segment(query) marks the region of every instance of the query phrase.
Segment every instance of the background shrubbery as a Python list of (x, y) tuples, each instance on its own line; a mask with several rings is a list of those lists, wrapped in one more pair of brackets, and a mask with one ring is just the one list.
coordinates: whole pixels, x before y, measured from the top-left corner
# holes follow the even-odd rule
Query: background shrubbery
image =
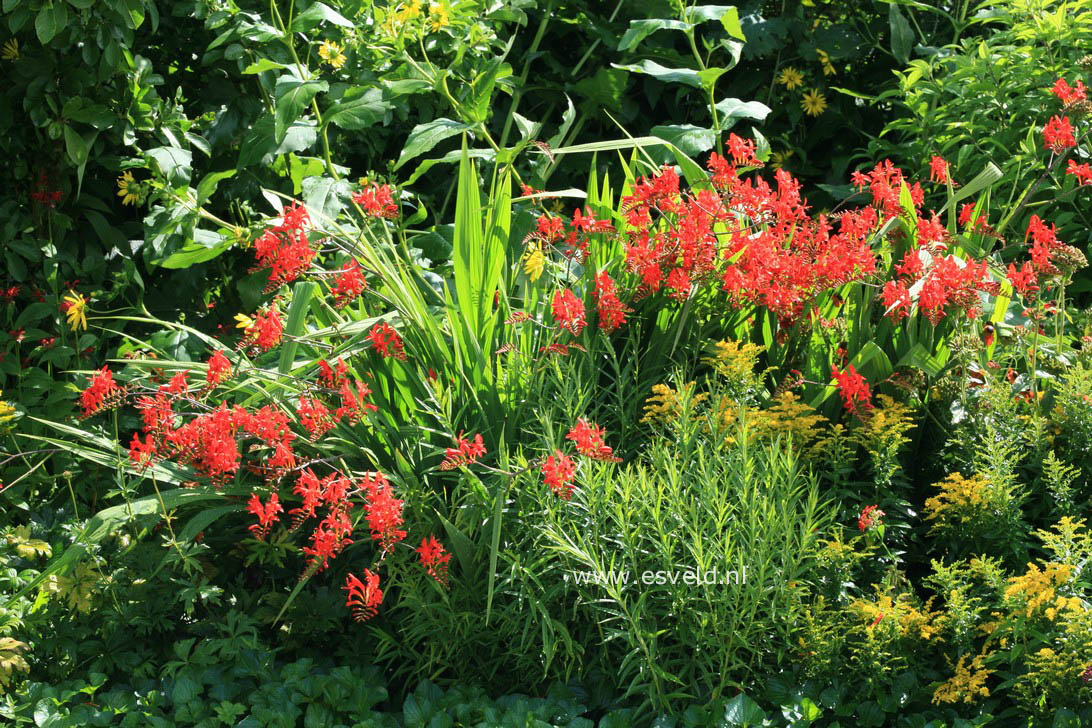
[[(183, 2), (8, 0), (0, 10), (0, 132), (4, 260), (0, 294), (0, 500), (0, 714), (23, 725), (892, 725), (1079, 724), (1088, 720), (1092, 659), (1087, 561), (1092, 385), (1086, 293), (1088, 146), (1089, 2), (1074, 0), (920, 3), (745, 2), (736, 7), (665, 3)], [(711, 571), (746, 574), (740, 584), (618, 583), (621, 573)]]

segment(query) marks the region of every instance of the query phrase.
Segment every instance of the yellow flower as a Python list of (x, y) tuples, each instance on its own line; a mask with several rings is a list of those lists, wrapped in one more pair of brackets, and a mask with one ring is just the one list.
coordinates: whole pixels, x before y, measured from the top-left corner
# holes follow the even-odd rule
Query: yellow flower
[(794, 155), (794, 151), (790, 149), (782, 152), (781, 151), (772, 153), (769, 166), (774, 169), (781, 169), (788, 160), (790, 158)]
[(813, 87), (810, 92), (804, 95), (801, 104), (804, 112), (812, 116), (817, 116), (823, 113), (827, 106), (827, 102), (823, 94)]
[(830, 61), (829, 56), (826, 52), (818, 48), (816, 52), (825, 76), (836, 75), (836, 69)]
[(993, 653), (986, 653), (974, 657), (967, 664), (967, 655), (961, 656), (955, 667), (955, 673), (952, 678), (938, 686), (934, 693), (932, 700), (934, 704), (963, 702), (972, 703), (979, 697), (989, 697), (989, 690), (984, 685), (991, 673), (985, 666), (985, 660)]
[(139, 203), (141, 198), (139, 187), (135, 181), (131, 172), (126, 170), (117, 180), (118, 191), (117, 195), (122, 198), (122, 205), (135, 205)]
[(420, 0), (413, 0), (405, 4), (396, 14), (396, 19), (401, 22), (407, 22), (415, 19), (421, 16), (421, 4)]
[(531, 282), (536, 281), (543, 273), (545, 266), (545, 255), (538, 245), (534, 243), (523, 256), (523, 270)]
[(784, 68), (776, 78), (776, 82), (786, 87), (787, 90), (792, 90), (803, 85), (803, 74), (791, 66)]
[(12, 61), (17, 61), (20, 57), (20, 53), (17, 39), (12, 38), (5, 42), (0, 53), (0, 59)]
[(254, 320), (245, 314), (239, 313), (234, 318), (237, 322), (236, 327), (242, 329), (248, 329), (254, 324)]
[(339, 69), (345, 64), (346, 60), (342, 47), (336, 42), (328, 40), (324, 40), (320, 45), (318, 52), (319, 57), (331, 67), (335, 69)]
[(433, 31), (437, 31), (450, 24), (450, 12), (446, 3), (438, 2), (434, 2), (429, 4), (429, 22)]
[(80, 295), (74, 291), (70, 291), (63, 299), (65, 305), (66, 303), (65, 314), (70, 328), (74, 332), (80, 328), (87, 329), (86, 308), (86, 300)]

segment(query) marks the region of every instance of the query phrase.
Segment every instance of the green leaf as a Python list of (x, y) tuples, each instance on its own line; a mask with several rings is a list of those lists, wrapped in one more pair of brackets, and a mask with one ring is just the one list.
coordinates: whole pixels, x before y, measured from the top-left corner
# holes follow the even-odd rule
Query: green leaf
[(722, 725), (726, 727), (739, 728), (750, 726), (761, 726), (766, 719), (766, 714), (755, 701), (741, 693), (730, 700), (725, 705), (725, 713)]
[(689, 124), (682, 125), (665, 125), (653, 127), (650, 131), (651, 134), (669, 142), (689, 156), (694, 156), (710, 150), (714, 147), (716, 140), (716, 134), (713, 130)]
[(304, 32), (313, 28), (322, 22), (326, 22), (345, 28), (354, 28), (354, 24), (349, 20), (325, 4), (319, 2), (312, 5), (293, 19), (290, 27), (293, 32)]
[(893, 2), (889, 6), (889, 21), (891, 36), (891, 46), (892, 52), (896, 59), (904, 65), (908, 63), (913, 46), (914, 34), (909, 22), (906, 18), (897, 4)]
[(359, 130), (372, 126), (383, 119), (385, 115), (392, 107), (383, 97), (382, 91), (377, 88), (354, 87), (348, 90), (339, 101), (327, 109), (324, 115), (325, 121), (345, 130)]
[(763, 121), (771, 113), (771, 109), (763, 103), (755, 101), (746, 102), (736, 98), (727, 98), (715, 104), (715, 108), (718, 113), (718, 121), (722, 131), (731, 129), (738, 119), (750, 119), (758, 121)]
[(72, 163), (78, 167), (82, 167), (87, 161), (89, 153), (89, 146), (82, 136), (68, 125), (64, 125), (64, 136), (67, 156)]
[(442, 141), (472, 128), (471, 125), (445, 118), (440, 118), (414, 127), (409, 136), (394, 167), (396, 171), (408, 161), (429, 151)]
[(617, 50), (626, 51), (635, 48), (640, 42), (653, 33), (660, 30), (675, 30), (685, 32), (693, 28), (694, 24), (677, 20), (661, 19), (646, 19), (642, 20), (632, 20), (629, 27), (619, 42)]
[(235, 168), (223, 171), (211, 173), (204, 176), (198, 184), (196, 188), (197, 196), (197, 205), (201, 206), (208, 200), (215, 191), (220, 182), (235, 175), (236, 171)]
[(190, 151), (168, 146), (163, 146), (150, 149), (145, 152), (145, 157), (167, 180), (172, 187), (179, 187), (188, 185), (191, 177), (192, 165), (192, 155)]
[(59, 0), (55, 0), (38, 11), (35, 21), (35, 30), (41, 45), (46, 45), (64, 29), (67, 24), (68, 17), (66, 4)]
[(335, 220), (338, 214), (345, 206), (344, 199), (348, 197), (350, 193), (348, 183), (343, 180), (335, 180), (329, 177), (311, 177), (303, 180), (301, 187), (305, 206), (307, 207), (309, 215), (315, 220), (325, 223)]
[(249, 65), (241, 73), (247, 75), (259, 74), (271, 70), (278, 70), (288, 68), (286, 64), (280, 63), (267, 58), (263, 58)]
[(278, 145), (273, 138), (274, 120), (267, 115), (258, 119), (246, 135), (240, 148), (238, 168), (241, 169), (258, 164), (266, 165), (272, 162), (274, 156), (288, 153), (305, 151), (315, 145), (318, 139), (316, 121), (309, 119), (298, 121), (287, 130), (284, 138)]
[(330, 85), (325, 81), (313, 79), (309, 80), (303, 80), (287, 75), (278, 79), (275, 88), (276, 103), (275, 110), (274, 141), (278, 144), (284, 141), (288, 130), (297, 119), (303, 110), (318, 93), (328, 91)]
[(729, 7), (727, 11), (720, 16), (720, 21), (726, 32), (731, 36), (741, 41), (747, 40), (743, 31), (737, 8), (733, 7)]
[(674, 82), (681, 83), (698, 88), (703, 88), (702, 78), (697, 71), (689, 69), (676, 69), (668, 68), (654, 61), (644, 60), (636, 64), (623, 65), (617, 64), (611, 64), (613, 68), (631, 72), (649, 75), (664, 82)]
[(291, 371), (298, 345), (297, 338), (304, 332), (309, 304), (317, 289), (317, 283), (310, 281), (301, 281), (294, 285), (292, 293), (292, 302), (289, 309), (284, 329), (285, 341), (282, 347), (278, 370), (282, 374), (286, 374)]
[[(152, 260), (153, 264), (166, 269), (184, 269), (214, 259), (233, 246), (235, 240), (212, 233), (216, 241), (213, 245), (207, 245), (194, 241), (189, 242), (175, 252), (160, 260)], [(198, 230), (194, 233), (208, 233), (209, 231)]]

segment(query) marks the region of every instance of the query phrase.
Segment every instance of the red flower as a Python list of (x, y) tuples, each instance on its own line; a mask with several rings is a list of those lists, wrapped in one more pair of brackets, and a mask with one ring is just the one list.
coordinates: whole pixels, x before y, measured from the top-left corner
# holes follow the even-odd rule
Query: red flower
[(1008, 272), (1008, 279), (1015, 290), (1025, 296), (1027, 296), (1039, 290), (1037, 283), (1037, 276), (1030, 262), (1025, 261), (1021, 269), (1017, 269), (1014, 264), (1009, 263)]
[(335, 300), (334, 307), (340, 309), (358, 297), (367, 287), (367, 283), (358, 262), (354, 260), (344, 265), (331, 290)]
[(561, 327), (568, 330), (574, 335), (579, 335), (586, 324), (585, 311), (583, 303), (569, 288), (555, 292), (552, 299), (552, 309), (555, 319)]
[(315, 441), (337, 425), (332, 413), (323, 403), (318, 400), (302, 394), (297, 411), (304, 426), (308, 430), (311, 440)]
[(1067, 165), (1066, 174), (1072, 175), (1076, 177), (1079, 185), (1092, 185), (1092, 164), (1087, 163), (1077, 164), (1073, 159), (1069, 159)]
[(119, 406), (122, 402), (125, 390), (117, 386), (113, 379), (112, 372), (105, 365), (91, 380), (87, 388), (81, 393), (80, 400), (82, 408), (81, 418), (87, 418), (106, 410)]
[(941, 183), (945, 183), (949, 181), (949, 163), (941, 157), (935, 155), (931, 157), (930, 166), (930, 180)]
[(157, 452), (157, 448), (151, 434), (147, 435), (144, 442), (141, 442), (139, 435), (134, 433), (130, 447), (130, 460), (132, 464), (143, 468), (153, 463)]
[(455, 440), (456, 447), (446, 449), (445, 459), (441, 465), (441, 470), (451, 470), (470, 465), (487, 452), (481, 434), (477, 434), (472, 442), (463, 438), (463, 433), (461, 432)]
[(407, 358), (403, 346), (403, 341), (397, 331), (385, 322), (381, 322), (372, 328), (367, 338), (371, 341), (373, 348), (384, 358), (393, 357), (404, 362)]
[(851, 363), (845, 371), (839, 371), (836, 367), (832, 369), (832, 375), (836, 380), (846, 408), (849, 412), (857, 414), (862, 405), (866, 410), (872, 408), (870, 387), (864, 377), (858, 374), (854, 367)]
[(1064, 106), (1069, 106), (1079, 101), (1086, 99), (1086, 87), (1079, 79), (1075, 87), (1070, 87), (1067, 81), (1063, 78), (1059, 78), (1051, 89), (1052, 93), (1060, 99)]
[(351, 573), (347, 575), (346, 582), (344, 589), (348, 591), (346, 606), (351, 609), (355, 620), (359, 622), (364, 622), (374, 616), (383, 599), (383, 592), (380, 588), (380, 577), (365, 568), (363, 582)]
[(597, 425), (581, 417), (565, 438), (574, 442), (579, 453), (593, 459), (608, 461), (620, 462), (620, 459), (614, 457), (612, 449), (604, 444), (605, 431)]
[(1044, 129), (1044, 147), (1057, 154), (1061, 154), (1068, 148), (1076, 146), (1076, 142), (1072, 126), (1068, 117), (1053, 116), (1048, 122)]
[(596, 276), (595, 289), (594, 293), (597, 301), (599, 328), (605, 332), (610, 333), (616, 330), (625, 323), (626, 315), (630, 309), (624, 305), (617, 295), (616, 284), (604, 270)]
[(878, 509), (878, 505), (869, 505), (863, 509), (858, 522), (859, 530), (863, 532), (875, 525), (879, 525), (882, 518), (886, 515), (884, 511)]
[(214, 388), (226, 379), (230, 377), (232, 366), (229, 360), (222, 351), (218, 350), (210, 357), (207, 363), (206, 383), (209, 388)]
[(282, 222), (270, 228), (255, 242), (255, 252), (259, 268), (271, 268), (269, 283), (266, 290), (272, 290), (283, 284), (294, 280), (307, 270), (316, 254), (307, 237), (305, 227), (310, 222), (305, 208), (294, 202), (282, 209)]
[(394, 202), (392, 191), (389, 185), (376, 186), (372, 184), (360, 192), (352, 196), (352, 200), (362, 208), (366, 214), (378, 217), (391, 219), (399, 217), (398, 205)]
[(422, 540), (421, 545), (415, 550), (419, 553), (422, 565), (428, 574), (444, 587), (448, 586), (448, 571), (451, 554), (447, 552), (442, 544), (432, 534), (427, 538)]
[(256, 493), (252, 495), (247, 507), (247, 512), (256, 515), (259, 522), (248, 527), (258, 541), (264, 541), (272, 525), (279, 520), (279, 513), (283, 512), (283, 508), (280, 503), (278, 494), (274, 491), (264, 505)]
[(377, 406), (365, 400), (372, 392), (366, 384), (358, 380), (354, 380), (352, 388), (349, 381), (343, 381), (339, 390), (342, 400), (341, 406), (335, 411), (334, 417), (335, 423), (347, 417), (349, 423), (353, 424), (362, 420), (371, 412), (377, 411)]
[(575, 464), (571, 458), (563, 454), (560, 450), (556, 450), (554, 455), (548, 456), (543, 463), (541, 470), (544, 476), (544, 481), (562, 500), (570, 500), (573, 489), (571, 482), (575, 476)]
[(756, 145), (754, 141), (744, 139), (730, 132), (728, 142), (728, 148), (734, 164), (738, 166), (754, 166), (759, 167), (763, 166), (761, 161), (759, 161), (755, 155), (756, 149)]
[(333, 368), (324, 359), (319, 361), (319, 380), (322, 385), (329, 389), (337, 389), (343, 379), (347, 377), (348, 373), (348, 366), (339, 358), (336, 363), (336, 370)]
[(391, 487), (385, 476), (376, 472), (373, 479), (365, 481), (364, 486), (367, 492), (366, 509), (367, 513), (366, 518), (370, 527), (372, 539), (378, 542), (383, 550), (387, 550), (406, 537), (406, 532), (398, 528), (403, 522), (403, 501), (394, 497)]

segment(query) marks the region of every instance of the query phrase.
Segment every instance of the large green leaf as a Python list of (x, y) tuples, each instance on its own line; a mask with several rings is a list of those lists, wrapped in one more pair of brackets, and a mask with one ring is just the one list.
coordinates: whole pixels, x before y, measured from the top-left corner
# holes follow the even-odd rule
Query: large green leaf
[(339, 101), (326, 110), (323, 121), (347, 130), (360, 130), (374, 125), (383, 119), (385, 115), (392, 107), (383, 97), (382, 91), (377, 88), (354, 87), (345, 92)]
[(165, 177), (171, 186), (178, 187), (188, 185), (191, 178), (192, 166), (192, 153), (187, 150), (169, 146), (162, 146), (149, 149), (145, 152), (146, 159)]
[(703, 80), (699, 71), (683, 68), (679, 69), (669, 68), (651, 60), (646, 59), (634, 64), (625, 65), (611, 64), (613, 68), (631, 72), (649, 75), (664, 82), (674, 82), (681, 83), (698, 88), (704, 88)]
[(650, 35), (660, 30), (673, 30), (686, 32), (693, 28), (694, 24), (678, 20), (662, 19), (644, 19), (630, 21), (630, 26), (620, 40), (616, 50), (625, 51), (633, 49), (643, 40)]
[(440, 118), (414, 127), (409, 136), (394, 167), (396, 170), (408, 161), (429, 151), (442, 141), (472, 128), (470, 125), (445, 118)]
[(291, 23), (291, 30), (297, 32), (305, 32), (324, 22), (345, 28), (354, 29), (354, 23), (324, 3), (316, 2), (295, 17)]
[(276, 105), (275, 109), (274, 140), (278, 144), (284, 141), (287, 131), (298, 118), (305, 107), (309, 104), (318, 93), (327, 91), (330, 85), (325, 81), (315, 79), (303, 80), (290, 75), (285, 75), (278, 79), (275, 88)]

